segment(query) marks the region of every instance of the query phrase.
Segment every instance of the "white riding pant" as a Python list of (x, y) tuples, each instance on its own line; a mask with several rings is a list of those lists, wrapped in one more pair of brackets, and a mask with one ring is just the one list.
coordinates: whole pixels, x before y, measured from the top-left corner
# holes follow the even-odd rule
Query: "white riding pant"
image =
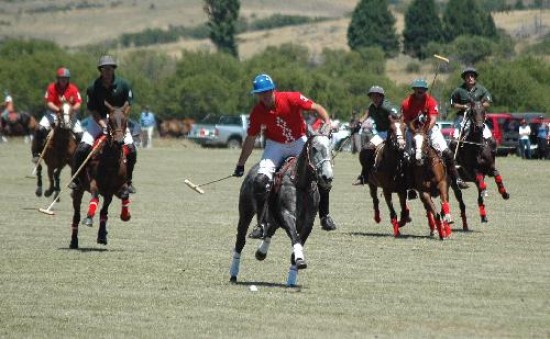
[(266, 143), (262, 158), (259, 164), (259, 168), (258, 173), (264, 174), (271, 180), (273, 180), (274, 174), (277, 168), (282, 165), (284, 160), (288, 157), (297, 157), (302, 150), (307, 140), (307, 136), (304, 136), (290, 143), (279, 143), (269, 139), (266, 140)]
[[(90, 146), (93, 146), (94, 142), (102, 133), (102, 129), (97, 122), (93, 119), (88, 119), (90, 120), (87, 125), (87, 129), (84, 133), (82, 137), (82, 142), (83, 142)], [(124, 138), (124, 144), (129, 145), (133, 144), (133, 138), (130, 132), (129, 128), (126, 128), (126, 132)]]
[[(54, 124), (57, 123), (57, 114), (54, 114), (56, 113), (50, 111), (46, 111), (46, 112), (39, 122), (39, 125), (43, 127), (48, 131), (51, 129), (52, 123)], [(72, 129), (74, 133), (81, 133), (84, 131), (82, 127), (79, 119), (73, 117), (72, 121), (73, 125)]]
[[(147, 136), (146, 142), (146, 146), (149, 148), (153, 147), (152, 146), (152, 142), (154, 130), (155, 125), (147, 127), (142, 127), (142, 131), (143, 129), (146, 133), (146, 138)], [(145, 147), (145, 143), (141, 143), (144, 145)]]
[(373, 135), (369, 142), (373, 144), (376, 147), (383, 143), (386, 140), (388, 132), (386, 131), (382, 131), (378, 132), (375, 130), (373, 130), (375, 133), (374, 137)]
[[(453, 132), (453, 138), (457, 139), (460, 137), (460, 133), (461, 129), (465, 131), (469, 129), (471, 124), (470, 120), (467, 120), (462, 117), (458, 128), (455, 128)], [(484, 139), (488, 139), (492, 137), (492, 133), (485, 123), (484, 124), (483, 133), (483, 137)]]

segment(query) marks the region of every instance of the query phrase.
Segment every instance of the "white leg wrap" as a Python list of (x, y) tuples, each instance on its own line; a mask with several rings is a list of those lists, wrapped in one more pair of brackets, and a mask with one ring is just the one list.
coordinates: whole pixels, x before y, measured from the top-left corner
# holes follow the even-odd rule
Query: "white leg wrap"
[(240, 254), (239, 254), (234, 251), (233, 251), (231, 267), (230, 268), (230, 276), (233, 277), (237, 277), (239, 272), (240, 264)]
[(295, 265), (291, 265), (288, 272), (287, 285), (289, 287), (291, 287), (296, 286), (297, 282), (298, 271), (296, 266)]
[(261, 253), (266, 254), (267, 254), (271, 242), (271, 238), (267, 237), (262, 241), (258, 249)]
[(293, 245), (293, 250), (295, 257), (295, 259), (302, 259), (303, 261), (304, 257), (303, 248), (301, 244), (299, 243), (297, 243)]

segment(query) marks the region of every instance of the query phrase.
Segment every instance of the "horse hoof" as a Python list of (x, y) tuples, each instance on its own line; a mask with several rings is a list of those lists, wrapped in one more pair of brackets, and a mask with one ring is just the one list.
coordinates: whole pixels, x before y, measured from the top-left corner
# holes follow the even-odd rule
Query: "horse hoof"
[(255, 253), (255, 258), (260, 261), (262, 261), (266, 258), (267, 254), (268, 253), (264, 253), (259, 250), (258, 249)]
[(72, 238), (70, 244), (69, 248), (72, 249), (78, 249), (78, 238)]
[(125, 222), (129, 221), (131, 219), (131, 215), (129, 214), (126, 215), (122, 214), (121, 213), (120, 218), (121, 220)]
[(503, 199), (508, 200), (510, 197), (509, 193), (506, 192), (502, 194)]
[(488, 223), (488, 218), (486, 216), (482, 216), (481, 218), (481, 222), (484, 223)]
[(232, 283), (236, 283), (237, 281), (237, 277), (235, 276), (231, 276), (230, 279), (231, 284)]
[(98, 244), (107, 245), (108, 241), (107, 240), (107, 234), (103, 234), (105, 235), (98, 235), (97, 242)]
[(306, 259), (301, 258), (297, 258), (299, 259), (296, 259), (296, 266), (298, 270), (305, 269), (307, 268), (307, 264), (305, 260)]
[(86, 226), (91, 227), (93, 226), (93, 219), (91, 217), (87, 217), (83, 220), (82, 224)]
[(38, 187), (35, 192), (35, 194), (37, 197), (41, 197), (42, 195), (42, 188), (40, 187)]
[(50, 197), (52, 195), (53, 191), (54, 190), (47, 190), (44, 192), (44, 196), (46, 197)]

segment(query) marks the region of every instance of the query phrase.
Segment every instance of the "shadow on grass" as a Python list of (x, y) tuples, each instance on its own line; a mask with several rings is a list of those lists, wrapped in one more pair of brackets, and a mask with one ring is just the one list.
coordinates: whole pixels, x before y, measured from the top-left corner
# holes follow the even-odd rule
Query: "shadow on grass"
[[(350, 232), (349, 235), (352, 236), (376, 237), (384, 238), (385, 237), (394, 238), (393, 234), (389, 233), (384, 233), (364, 232)], [(407, 238), (416, 239), (425, 239), (434, 238), (433, 236), (425, 235), (427, 236), (412, 235), (402, 234), (396, 238), (401, 239), (409, 239)]]
[(118, 250), (113, 250), (105, 248), (101, 248), (85, 247), (80, 247), (77, 249), (73, 249), (66, 247), (58, 248), (58, 250), (76, 251), (85, 253), (88, 252), (115, 252)]
[(301, 285), (297, 285), (292, 287), (287, 286), (286, 284), (278, 283), (267, 282), (257, 281), (238, 281), (236, 282), (231, 282), (232, 285), (248, 286), (249, 287), (253, 285), (258, 287), (273, 288), (283, 289), (289, 291), (295, 292), (299, 292), (303, 289)]

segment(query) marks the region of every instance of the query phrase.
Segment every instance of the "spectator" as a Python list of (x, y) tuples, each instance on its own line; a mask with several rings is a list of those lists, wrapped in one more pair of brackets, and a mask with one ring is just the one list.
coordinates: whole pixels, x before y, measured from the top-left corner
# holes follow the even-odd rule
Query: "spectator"
[(538, 149), (538, 159), (547, 159), (548, 157), (547, 141), (549, 134), (549, 125), (543, 122), (544, 116), (540, 115), (542, 116), (539, 116), (540, 122), (537, 133)]
[(143, 132), (147, 134), (142, 137), (142, 146), (145, 148), (152, 148), (152, 141), (154, 130), (156, 123), (155, 115), (150, 110), (148, 106), (146, 106), (141, 114), (140, 119), (140, 124)]
[(529, 137), (531, 133), (531, 129), (526, 120), (522, 119), (520, 127), (519, 125), (519, 137), (520, 149), (521, 157), (524, 159), (531, 159), (531, 151), (530, 149), (531, 145)]

